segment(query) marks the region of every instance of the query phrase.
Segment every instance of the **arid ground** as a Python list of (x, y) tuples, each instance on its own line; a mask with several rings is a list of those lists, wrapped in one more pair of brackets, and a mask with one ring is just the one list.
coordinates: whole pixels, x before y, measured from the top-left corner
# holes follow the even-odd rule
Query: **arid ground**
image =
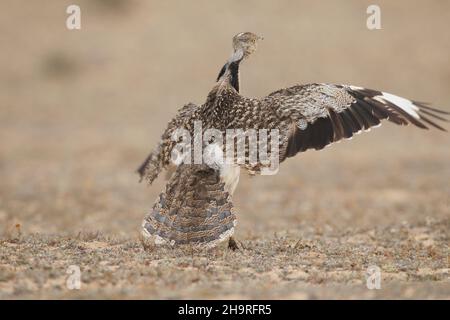
[[(285, 162), (276, 176), (242, 177), (234, 198), (239, 220), (235, 235), (242, 247), (234, 253), (223, 246), (204, 252), (192, 249), (152, 249), (139, 239), (141, 220), (165, 184), (163, 175), (151, 187), (139, 182), (134, 171), (157, 141), (168, 120), (186, 102), (202, 103), (230, 52), (232, 35), (242, 31), (252, 31), (265, 36), (258, 52), (241, 67), (242, 95), (261, 97), (277, 89), (299, 83), (322, 82), (353, 84), (391, 92), (450, 110), (450, 1), (377, 1), (381, 8), (382, 29), (370, 31), (366, 28), (367, 8), (371, 1), (226, 1), (187, 1), (89, 0), (77, 1), (82, 10), (82, 30), (66, 30), (66, 8), (72, 1), (39, 1), (11, 0), (0, 3), (0, 180), (0, 299), (35, 298), (272, 298), (305, 299), (328, 298), (450, 298), (449, 261), (450, 225), (450, 134), (388, 124), (319, 152), (309, 151)], [(370, 265), (381, 268), (381, 289), (369, 290), (366, 285), (366, 270)], [(81, 269), (81, 289), (72, 291), (66, 286), (67, 270), (73, 264)]]

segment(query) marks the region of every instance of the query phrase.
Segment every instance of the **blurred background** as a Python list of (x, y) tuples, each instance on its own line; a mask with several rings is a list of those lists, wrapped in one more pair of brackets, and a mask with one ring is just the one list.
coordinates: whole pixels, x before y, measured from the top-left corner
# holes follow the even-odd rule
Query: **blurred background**
[[(321, 82), (352, 84), (390, 92), (450, 110), (450, 1), (376, 1), (381, 8), (382, 29), (371, 31), (366, 28), (367, 8), (374, 1), (218, 1), (60, 0), (46, 1), (4, 0), (0, 5), (0, 37), (3, 41), (0, 56), (0, 235), (6, 235), (19, 224), (22, 233), (75, 234), (80, 231), (97, 231), (116, 236), (137, 237), (142, 218), (164, 186), (163, 176), (150, 187), (139, 183), (135, 170), (157, 141), (166, 124), (181, 106), (188, 102), (203, 103), (221, 67), (231, 52), (231, 37), (239, 32), (252, 31), (265, 37), (257, 52), (241, 67), (241, 94), (259, 98), (280, 88), (300, 83)], [(450, 135), (434, 130), (427, 131), (384, 124), (381, 128), (320, 152), (310, 151), (287, 161), (276, 176), (242, 177), (234, 198), (240, 221), (236, 236), (241, 239), (253, 239), (288, 230), (335, 230), (360, 229), (449, 218), (450, 202)], [(67, 30), (66, 25), (66, 9), (71, 3), (81, 6), (81, 30)]]

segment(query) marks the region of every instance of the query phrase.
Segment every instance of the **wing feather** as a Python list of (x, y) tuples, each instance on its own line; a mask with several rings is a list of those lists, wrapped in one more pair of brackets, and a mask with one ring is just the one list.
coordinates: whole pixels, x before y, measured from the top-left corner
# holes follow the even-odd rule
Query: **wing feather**
[[(301, 85), (275, 91), (260, 101), (262, 110), (269, 109), (277, 114), (281, 131), (287, 133), (286, 145), (280, 148), (281, 161), (288, 157), (292, 157), (297, 153), (312, 149), (320, 150), (327, 145), (342, 139), (349, 139), (355, 134), (379, 126), (384, 119), (399, 125), (405, 125), (412, 124), (422, 129), (426, 129), (431, 126), (443, 131), (447, 130), (436, 122), (439, 121), (450, 121), (444, 116), (450, 114), (449, 112), (430, 107), (424, 103), (410, 100), (380, 91), (348, 85), (317, 84)], [(302, 119), (309, 125), (305, 128), (296, 125)]]

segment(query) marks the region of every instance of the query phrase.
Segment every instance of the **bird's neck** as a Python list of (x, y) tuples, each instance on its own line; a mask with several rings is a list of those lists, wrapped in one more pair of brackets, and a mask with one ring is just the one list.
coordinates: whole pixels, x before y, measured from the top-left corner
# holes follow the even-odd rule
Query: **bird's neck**
[(229, 59), (226, 63), (222, 68), (218, 76), (217, 81), (224, 81), (230, 85), (239, 93), (239, 68), (240, 64), (243, 59), (244, 55), (242, 49), (236, 49), (233, 53)]

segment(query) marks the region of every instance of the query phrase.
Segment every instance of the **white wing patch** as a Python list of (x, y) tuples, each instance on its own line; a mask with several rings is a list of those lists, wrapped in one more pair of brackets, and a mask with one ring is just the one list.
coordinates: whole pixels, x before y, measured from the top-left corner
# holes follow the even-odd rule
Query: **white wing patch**
[(421, 119), (418, 113), (419, 109), (418, 107), (413, 104), (410, 100), (391, 94), (390, 93), (382, 92), (382, 96), (378, 96), (373, 98), (383, 103), (383, 100), (388, 101), (395, 105), (399, 107), (412, 116), (417, 119)]

